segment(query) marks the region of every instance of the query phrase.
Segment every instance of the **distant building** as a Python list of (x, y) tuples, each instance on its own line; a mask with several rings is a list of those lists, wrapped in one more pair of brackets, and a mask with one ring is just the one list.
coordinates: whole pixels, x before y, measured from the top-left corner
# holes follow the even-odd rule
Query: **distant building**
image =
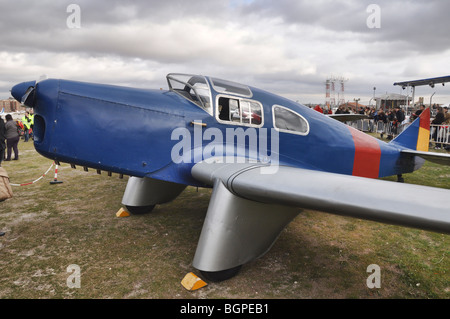
[(385, 94), (375, 98), (377, 107), (375, 108), (379, 109), (381, 108), (385, 110), (390, 108), (401, 107), (405, 107), (407, 99), (408, 99), (408, 105), (411, 103), (411, 99), (404, 95), (393, 93), (388, 93), (390, 94)]
[(0, 100), (0, 112), (4, 107), (4, 112), (7, 113), (12, 112), (16, 112), (21, 110), (21, 103), (14, 99), (14, 98), (10, 98), (5, 100)]

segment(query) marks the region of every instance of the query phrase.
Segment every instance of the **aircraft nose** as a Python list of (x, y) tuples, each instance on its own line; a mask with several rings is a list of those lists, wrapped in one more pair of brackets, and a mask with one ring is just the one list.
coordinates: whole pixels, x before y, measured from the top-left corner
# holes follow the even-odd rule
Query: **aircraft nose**
[(11, 95), (18, 101), (30, 107), (33, 107), (33, 101), (32, 97), (34, 94), (34, 88), (36, 84), (36, 81), (30, 81), (26, 82), (23, 82), (16, 85), (11, 89)]

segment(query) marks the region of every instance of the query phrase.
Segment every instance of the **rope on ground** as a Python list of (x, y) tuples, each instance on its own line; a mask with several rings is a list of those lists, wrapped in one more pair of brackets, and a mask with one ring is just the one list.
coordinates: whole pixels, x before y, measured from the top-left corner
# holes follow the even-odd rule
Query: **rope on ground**
[(46, 176), (46, 175), (52, 168), (55, 164), (54, 162), (53, 162), (47, 171), (41, 176), (35, 180), (31, 182), (20, 184), (16, 184), (10, 183), (11, 186), (25, 186), (33, 184), (37, 182), (42, 179), (42, 178)]

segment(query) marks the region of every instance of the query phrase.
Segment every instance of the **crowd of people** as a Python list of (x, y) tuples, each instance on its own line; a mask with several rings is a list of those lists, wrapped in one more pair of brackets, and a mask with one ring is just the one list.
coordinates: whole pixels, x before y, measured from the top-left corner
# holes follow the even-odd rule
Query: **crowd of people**
[[(34, 124), (34, 115), (32, 109), (30, 113), (27, 111), (20, 121), (15, 121), (11, 115), (7, 114), (5, 117), (6, 123), (0, 115), (0, 167), (2, 162), (3, 161), (19, 160), (19, 155), (18, 144), (22, 135), (24, 139), (24, 142), (28, 142), (31, 137), (32, 139), (32, 131)], [(12, 154), (14, 151), (14, 156), (12, 159)]]
[[(398, 106), (385, 110), (367, 106), (361, 106), (357, 108), (351, 108), (346, 105), (341, 105), (335, 110), (334, 114), (363, 114), (373, 121), (375, 124), (383, 128), (377, 131), (381, 134), (381, 138), (387, 132), (388, 139), (392, 139), (394, 135), (398, 134), (400, 125), (405, 123), (414, 121), (421, 113), (425, 109), (425, 105), (420, 105), (418, 110), (411, 114), (408, 122), (404, 111)], [(434, 106), (432, 108), (436, 113), (433, 120), (431, 122), (432, 125), (450, 125), (450, 113), (448, 113), (448, 107)], [(440, 141), (438, 137), (440, 130), (438, 129), (432, 129), (432, 137), (436, 144), (435, 148), (437, 149), (444, 148), (448, 150), (450, 149), (450, 145), (445, 145), (438, 142)], [(318, 105), (313, 108), (318, 112), (326, 114), (333, 114), (332, 109), (323, 109)]]
[[(335, 110), (334, 114), (362, 114), (366, 115), (369, 119), (373, 119), (376, 121), (381, 121), (385, 123), (390, 122), (397, 122), (402, 123), (406, 118), (403, 110), (399, 107), (390, 108), (386, 112), (382, 109), (378, 109), (378, 110), (374, 107), (365, 106), (365, 107), (361, 106), (356, 110), (349, 107), (345, 105), (341, 105)], [(327, 114), (333, 114), (332, 110), (331, 109), (327, 110), (322, 109), (318, 104), (314, 109), (322, 113)]]
[[(366, 115), (368, 119), (373, 120), (377, 124), (382, 123), (389, 126), (389, 130), (388, 138), (392, 138), (396, 134), (401, 123), (405, 121), (406, 117), (404, 111), (400, 107), (396, 107), (389, 109), (386, 112), (382, 109), (377, 109), (374, 107), (365, 106), (361, 106), (357, 108), (350, 108), (346, 105), (341, 105), (335, 110), (334, 114), (360, 114)], [(333, 114), (332, 112), (331, 109), (325, 110), (318, 105), (313, 109), (319, 112), (326, 114)], [(380, 133), (382, 138), (385, 130), (383, 125), (383, 128)], [(373, 131), (372, 127), (370, 130)]]
[[(32, 109), (30, 113), (27, 111), (20, 121), (15, 121), (10, 113), (5, 115), (5, 121), (0, 115), (0, 168), (3, 161), (19, 160), (19, 155), (18, 144), (20, 140), (21, 136), (23, 136), (25, 142), (28, 142), (31, 137), (32, 139), (32, 131), (34, 124), (34, 115)], [(5, 231), (0, 231), (0, 237), (5, 235)], [(11, 156), (14, 151), (14, 157)]]

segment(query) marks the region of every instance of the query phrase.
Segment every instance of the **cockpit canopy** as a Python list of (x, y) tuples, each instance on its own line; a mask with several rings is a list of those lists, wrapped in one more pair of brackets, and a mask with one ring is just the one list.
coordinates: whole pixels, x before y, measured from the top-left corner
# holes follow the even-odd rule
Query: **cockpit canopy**
[[(180, 74), (171, 73), (167, 75), (167, 79), (170, 90), (180, 95), (194, 103), (212, 115), (213, 115), (213, 109), (211, 89), (206, 77), (200, 75)], [(219, 93), (231, 94), (248, 98), (252, 96), (252, 93), (249, 87), (245, 85), (229, 81), (216, 78), (209, 78), (215, 91)]]
[[(207, 78), (200, 75), (178, 74), (172, 73), (167, 75), (167, 79), (170, 90), (178, 94), (192, 102), (213, 116), (213, 107), (214, 109), (212, 90), (216, 93), (215, 97), (216, 101), (216, 117), (219, 123), (224, 123), (234, 125), (260, 127), (264, 126), (264, 114), (262, 102), (252, 99), (253, 93), (248, 86), (234, 82), (211, 77)], [(274, 128), (280, 132), (299, 135), (309, 135), (309, 124), (305, 117), (293, 110), (285, 106), (279, 105), (272, 105), (272, 119)]]

